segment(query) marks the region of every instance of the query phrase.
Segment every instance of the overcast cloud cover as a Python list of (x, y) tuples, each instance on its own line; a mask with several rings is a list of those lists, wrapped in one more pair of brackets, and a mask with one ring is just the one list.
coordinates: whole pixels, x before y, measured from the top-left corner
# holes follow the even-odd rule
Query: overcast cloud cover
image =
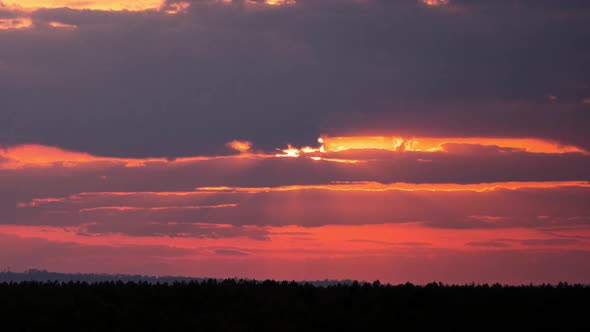
[[(0, 30), (0, 144), (40, 143), (104, 155), (129, 156), (175, 156), (220, 153), (225, 143), (233, 139), (249, 140), (263, 149), (291, 144), (312, 144), (320, 134), (365, 131), (407, 135), (528, 136), (555, 139), (589, 148), (587, 125), (590, 121), (590, 44), (590, 4), (582, 0), (565, 0), (439, 1), (440, 5), (431, 7), (418, 0), (302, 0), (282, 6), (203, 0), (193, 0), (186, 11), (172, 16), (163, 9), (136, 12), (59, 9), (40, 9), (32, 12), (33, 27), (25, 29)], [(22, 11), (7, 6), (0, 10), (1, 18), (22, 15)], [(78, 28), (53, 28), (47, 23), (61, 22)]]

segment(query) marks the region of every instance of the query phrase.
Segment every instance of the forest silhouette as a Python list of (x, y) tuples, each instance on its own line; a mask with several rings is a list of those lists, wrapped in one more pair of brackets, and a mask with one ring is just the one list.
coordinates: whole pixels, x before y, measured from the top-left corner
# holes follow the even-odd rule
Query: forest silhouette
[(370, 283), (356, 281), (348, 284), (337, 283), (326, 286), (315, 286), (309, 283), (227, 279), (223, 280), (209, 280), (163, 283), (110, 281), (91, 283), (77, 281), (63, 282), (0, 282), (0, 315), (4, 331), (264, 331), (424, 331), (530, 331), (534, 330), (571, 331), (585, 330), (587, 310), (590, 303), (590, 286), (562, 284), (555, 285), (518, 286), (492, 285), (446, 285), (434, 282), (420, 287), (409, 283), (397, 285), (382, 284), (377, 281)]

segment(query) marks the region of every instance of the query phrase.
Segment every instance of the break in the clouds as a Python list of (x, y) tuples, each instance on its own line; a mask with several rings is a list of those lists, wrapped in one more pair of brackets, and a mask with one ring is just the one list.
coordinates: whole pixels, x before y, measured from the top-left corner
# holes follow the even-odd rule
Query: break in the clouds
[(588, 282), (590, 242), (590, 135), (587, 129), (590, 119), (590, 44), (590, 6), (586, 1), (348, 0), (149, 0), (141, 1), (107, 0), (82, 1), (0, 0), (0, 265), (78, 272), (115, 272), (299, 279), (335, 278), (467, 282), (472, 281), (541, 282), (562, 280)]

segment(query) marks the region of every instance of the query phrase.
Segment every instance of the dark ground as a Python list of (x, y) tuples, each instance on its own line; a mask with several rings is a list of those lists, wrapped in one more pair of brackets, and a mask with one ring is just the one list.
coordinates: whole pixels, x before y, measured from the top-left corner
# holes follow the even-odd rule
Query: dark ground
[(588, 331), (588, 317), (590, 306), (590, 287), (578, 285), (507, 286), (491, 285), (446, 286), (439, 283), (418, 286), (407, 284), (397, 286), (363, 283), (342, 284), (323, 287), (291, 282), (223, 280), (209, 280), (201, 282), (195, 281), (167, 284), (155, 284), (144, 282), (103, 282), (90, 284), (83, 282), (44, 282), (0, 283), (0, 318), (2, 331), (291, 331), (413, 331), (417, 330), (444, 331)]

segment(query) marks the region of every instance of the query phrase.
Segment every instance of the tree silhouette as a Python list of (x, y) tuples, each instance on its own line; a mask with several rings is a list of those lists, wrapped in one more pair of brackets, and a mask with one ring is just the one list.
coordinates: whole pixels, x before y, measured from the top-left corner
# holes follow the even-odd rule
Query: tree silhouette
[(436, 282), (421, 286), (408, 283), (397, 285), (353, 281), (349, 284), (335, 283), (322, 287), (307, 283), (226, 279), (222, 280), (209, 279), (198, 281), (154, 282), (140, 281), (136, 282), (112, 281), (90, 283), (77, 281), (59, 282), (0, 282), (0, 318), (7, 331), (31, 331), (48, 330), (71, 331), (322, 331), (330, 330), (349, 331), (393, 330), (406, 331), (436, 330), (441, 331), (498, 331), (561, 330), (574, 331), (586, 324), (587, 305), (590, 301), (590, 287), (563, 283), (556, 285), (523, 286), (483, 285), (446, 285)]

